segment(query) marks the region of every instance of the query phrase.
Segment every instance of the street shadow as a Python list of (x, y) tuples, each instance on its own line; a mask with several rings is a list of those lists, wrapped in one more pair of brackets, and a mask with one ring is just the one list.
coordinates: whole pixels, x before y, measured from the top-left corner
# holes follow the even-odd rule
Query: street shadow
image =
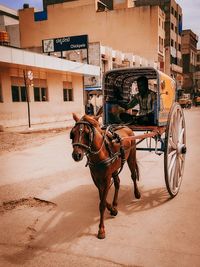
[[(99, 203), (98, 192), (94, 185), (81, 185), (72, 190), (67, 192), (52, 200), (50, 200), (58, 205), (52, 210), (36, 225), (36, 229), (32, 239), (27, 242), (26, 246), (16, 253), (11, 255), (3, 255), (4, 259), (13, 264), (23, 265), (28, 261), (36, 256), (42, 254), (46, 251), (52, 251), (58, 247), (62, 249), (62, 244), (65, 251), (72, 241), (83, 236), (94, 236), (95, 239), (98, 230), (99, 216), (99, 212), (98, 207)], [(132, 190), (131, 186), (121, 186), (120, 190), (118, 211), (127, 215), (146, 210), (155, 208), (165, 203), (169, 198), (165, 190), (162, 188), (153, 189), (145, 191), (141, 190), (142, 198), (138, 200), (133, 199)], [(111, 218), (108, 212), (106, 212), (105, 221)], [(93, 226), (96, 226), (96, 232), (94, 232)]]
[(127, 188), (122, 188), (119, 200), (119, 209), (123, 212), (128, 215), (134, 213), (156, 208), (164, 204), (170, 200), (171, 200), (170, 196), (165, 188), (158, 188), (146, 190), (144, 190), (140, 188), (141, 198), (139, 199), (135, 199), (134, 194), (132, 189), (131, 191), (129, 186), (129, 188), (125, 187)]

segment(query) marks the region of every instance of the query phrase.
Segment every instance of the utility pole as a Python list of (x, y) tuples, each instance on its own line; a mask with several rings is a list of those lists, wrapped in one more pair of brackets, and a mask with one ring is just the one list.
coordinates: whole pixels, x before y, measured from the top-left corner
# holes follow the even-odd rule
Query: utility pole
[[(26, 93), (27, 110), (28, 112), (28, 122), (29, 128), (31, 127), (30, 114), (30, 105), (29, 96), (29, 92), (27, 83), (27, 79), (25, 70), (23, 70), (24, 81)], [(28, 74), (30, 76), (29, 78), (28, 76), (29, 80), (32, 80), (32, 73), (30, 70)]]

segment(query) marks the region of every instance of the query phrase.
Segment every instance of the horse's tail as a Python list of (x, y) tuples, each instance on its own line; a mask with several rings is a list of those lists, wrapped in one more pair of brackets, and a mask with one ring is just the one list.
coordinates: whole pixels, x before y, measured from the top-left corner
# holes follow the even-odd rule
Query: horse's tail
[(139, 181), (140, 174), (138, 164), (136, 159), (135, 165), (135, 169), (136, 179)]

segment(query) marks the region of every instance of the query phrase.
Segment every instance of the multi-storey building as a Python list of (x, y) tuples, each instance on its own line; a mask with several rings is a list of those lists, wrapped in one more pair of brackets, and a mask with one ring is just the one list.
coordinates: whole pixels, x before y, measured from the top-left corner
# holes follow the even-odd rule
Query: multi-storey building
[(8, 45), (16, 47), (20, 47), (20, 43), (19, 24), (18, 13), (17, 11), (6, 7), (2, 5), (0, 5), (0, 44)]
[(188, 29), (189, 30), (183, 30), (182, 33), (182, 48), (183, 70), (183, 88), (185, 92), (190, 93), (193, 95), (196, 89), (195, 74), (197, 63), (197, 47), (198, 37), (195, 33)]
[(61, 122), (71, 126), (72, 120), (72, 110), (80, 115), (84, 113), (83, 96), (83, 78), (86, 74), (88, 77), (100, 76), (100, 67), (88, 65), (81, 63), (75, 62), (24, 50), (19, 48), (19, 24), (16, 10), (10, 9), (4, 6), (0, 6), (0, 130), (7, 127), (24, 126), (28, 128), (38, 124)]
[[(164, 24), (165, 17), (164, 13), (159, 6), (145, 7), (139, 7), (135, 8), (131, 5), (132, 1), (109, 1), (87, 0), (63, 1), (51, 1), (46, 0), (44, 3), (44, 11), (39, 13), (35, 12), (33, 8), (27, 8), (19, 11), (20, 28), (21, 36), (21, 44), (23, 48), (31, 49), (42, 53), (42, 40), (46, 39), (86, 34), (90, 43), (100, 42), (102, 46), (110, 47), (115, 51), (120, 51), (127, 54), (137, 55), (147, 60), (157, 64), (159, 69), (164, 70), (165, 55), (164, 50), (164, 41), (165, 37)], [(31, 28), (31, 37), (30, 35)]]
[(182, 10), (180, 6), (174, 1), (176, 0), (137, 0), (133, 2), (135, 2), (135, 6), (148, 6), (148, 5), (152, 6), (159, 5), (161, 8), (165, 13), (166, 18), (165, 23), (165, 45), (164, 43), (165, 51), (165, 61), (166, 63), (165, 68), (165, 72), (169, 75), (177, 79), (177, 81), (181, 81), (182, 71), (182, 67), (181, 44), (182, 21)]
[(197, 60), (196, 65), (195, 80), (195, 85), (196, 91), (200, 93), (200, 49), (198, 49), (197, 52)]
[[(163, 71), (165, 70), (165, 53), (164, 46), (165, 32), (164, 27), (165, 15), (159, 6), (139, 7), (135, 8), (132, 1), (122, 0), (124, 1), (110, 1), (86, 0), (62, 1), (44, 0), (44, 10), (40, 12), (35, 12), (34, 8), (25, 8), (19, 11), (19, 15), (21, 39), (21, 44), (24, 49), (40, 52), (47, 52), (43, 46), (45, 40), (53, 39), (54, 41), (58, 39), (67, 40), (68, 37), (87, 35), (89, 44), (88, 49), (82, 49), (74, 51), (59, 51), (49, 50), (48, 54), (76, 61), (87, 62), (91, 64), (100, 66), (102, 72), (100, 77), (85, 78), (85, 87), (101, 87), (101, 79), (103, 72), (113, 68), (123, 67), (144, 66), (154, 66)], [(85, 105), (87, 104), (88, 94), (86, 90), (84, 93)]]

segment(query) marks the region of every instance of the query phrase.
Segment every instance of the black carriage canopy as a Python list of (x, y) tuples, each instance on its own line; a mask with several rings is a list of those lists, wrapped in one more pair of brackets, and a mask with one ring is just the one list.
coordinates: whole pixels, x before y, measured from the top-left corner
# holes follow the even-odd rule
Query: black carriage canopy
[(143, 76), (147, 77), (147, 78), (149, 82), (149, 89), (153, 91), (157, 91), (157, 85), (158, 73), (156, 69), (152, 68), (129, 68), (125, 69), (118, 69), (107, 72), (104, 77), (104, 101), (112, 103), (127, 102), (130, 100), (131, 94), (134, 94), (134, 91), (137, 86), (137, 85), (136, 81), (138, 77)]

